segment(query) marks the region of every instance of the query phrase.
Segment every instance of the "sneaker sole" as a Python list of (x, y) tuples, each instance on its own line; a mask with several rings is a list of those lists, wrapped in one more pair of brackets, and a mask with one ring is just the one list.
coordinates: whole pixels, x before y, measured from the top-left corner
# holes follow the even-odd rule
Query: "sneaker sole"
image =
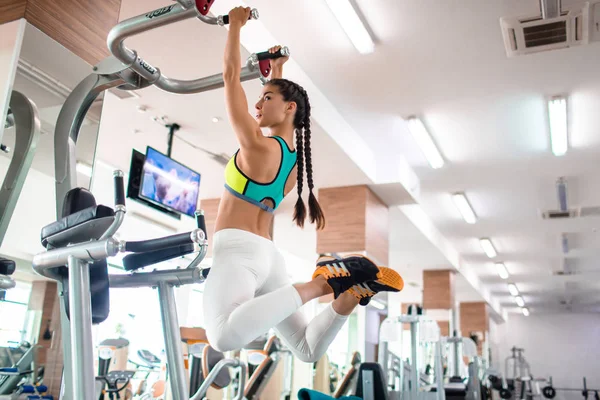
[[(351, 275), (349, 271), (341, 269), (332, 272), (327, 266), (319, 266), (313, 274), (312, 279), (313, 279), (322, 274), (326, 279), (344, 277), (350, 277)], [(358, 257), (366, 259), (376, 266), (376, 263), (368, 257), (358, 254), (350, 254), (342, 258), (345, 259), (351, 257)], [(317, 263), (325, 261), (340, 261), (334, 257), (328, 256), (323, 256), (318, 259)], [(376, 280), (379, 280), (383, 278), (382, 267), (378, 267), (379, 271), (376, 276)]]
[(377, 279), (378, 283), (392, 288), (400, 292), (404, 287), (404, 282), (402, 278), (399, 273), (394, 270), (390, 268), (384, 267), (379, 267), (382, 277)]

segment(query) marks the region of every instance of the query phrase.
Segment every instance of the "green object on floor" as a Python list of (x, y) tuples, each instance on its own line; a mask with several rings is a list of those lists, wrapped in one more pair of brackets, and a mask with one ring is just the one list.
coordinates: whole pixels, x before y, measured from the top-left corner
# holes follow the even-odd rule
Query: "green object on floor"
[[(334, 398), (328, 395), (313, 390), (307, 389), (300, 389), (298, 393), (298, 400), (333, 400)], [(354, 396), (345, 396), (338, 399), (339, 400), (362, 400), (361, 398)]]

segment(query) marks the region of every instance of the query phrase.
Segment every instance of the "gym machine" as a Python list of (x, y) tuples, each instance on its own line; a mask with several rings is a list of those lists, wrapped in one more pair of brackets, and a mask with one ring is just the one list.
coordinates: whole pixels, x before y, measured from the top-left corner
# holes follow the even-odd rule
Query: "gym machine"
[[(0, 245), (3, 241), (34, 157), (41, 130), (41, 125), (37, 108), (34, 103), (21, 93), (13, 90), (11, 94), (6, 120), (4, 124), (4, 129), (15, 128), (15, 145), (13, 151), (5, 145), (0, 145), (0, 149), (7, 153), (12, 151), (12, 157), (0, 190)], [(32, 375), (34, 382), (38, 380), (38, 370), (35, 364), (35, 354), (37, 347), (22, 342), (18, 350), (6, 349), (6, 354), (11, 363), (0, 369), (0, 395), (10, 395), (16, 391), (15, 396), (26, 393), (37, 394), (45, 391), (45, 387), (40, 386), (38, 391), (34, 385), (23, 385), (18, 387), (23, 378), (28, 375)], [(16, 282), (10, 277), (16, 271), (16, 264), (14, 260), (0, 258), (0, 299), (4, 299), (4, 291), (16, 287)], [(20, 352), (21, 356), (17, 360), (15, 355)]]
[[(4, 129), (15, 127), (15, 144), (10, 164), (0, 190), (0, 245), (3, 241), (8, 227), (34, 157), (41, 130), (41, 125), (37, 108), (34, 103), (21, 93), (17, 91), (12, 91)], [(2, 296), (2, 291), (13, 288), (15, 284), (14, 280), (10, 277), (14, 272), (16, 268), (15, 262), (4, 258), (0, 258), (0, 296)], [(11, 150), (6, 145), (0, 145), (1, 151), (10, 152)]]
[[(442, 351), (439, 327), (436, 322), (421, 315), (411, 314), (384, 320), (380, 328), (379, 349), (379, 363), (362, 363), (359, 369), (358, 381), (356, 395), (365, 399), (390, 400), (446, 400), (443, 380)], [(424, 390), (430, 385), (427, 377), (421, 377), (421, 356), (418, 351), (421, 343), (433, 345), (434, 353), (434, 370), (435, 374), (434, 391)], [(399, 342), (402, 349), (402, 342), (403, 324), (409, 324), (411, 351), (410, 358), (405, 359), (400, 355), (393, 357), (389, 349), (389, 342)], [(393, 390), (389, 390), (388, 382), (398, 382), (393, 386)]]
[[(91, 347), (90, 324), (102, 322), (108, 315), (108, 287), (158, 286), (173, 396), (178, 400), (189, 398), (186, 388), (183, 363), (173, 292), (173, 285), (198, 283), (203, 281), (205, 272), (197, 268), (206, 251), (206, 237), (202, 229), (185, 234), (130, 245), (113, 238), (125, 214), (122, 172), (116, 176), (116, 209), (96, 205), (93, 196), (80, 190), (72, 192), (76, 185), (76, 161), (75, 152), (79, 131), (86, 113), (97, 96), (108, 89), (137, 90), (154, 85), (167, 92), (181, 94), (198, 93), (224, 87), (223, 74), (217, 74), (194, 80), (180, 80), (169, 78), (124, 44), (125, 38), (156, 28), (187, 19), (196, 18), (210, 25), (223, 25), (228, 23), (228, 16), (208, 17), (213, 0), (178, 0), (177, 3), (122, 21), (109, 32), (107, 43), (112, 54), (93, 68), (94, 72), (78, 84), (66, 100), (59, 114), (54, 137), (57, 214), (58, 222), (45, 228), (42, 235), (49, 252), (37, 255), (34, 261), (36, 272), (59, 281), (59, 289), (64, 362), (62, 399), (71, 400), (94, 398)], [(131, 269), (190, 253), (194, 245), (201, 245), (201, 253), (187, 269), (173, 271), (160, 271), (108, 277), (105, 259), (123, 251), (135, 252), (130, 256)], [(265, 52), (252, 54), (241, 71), (241, 82), (259, 78), (264, 84), (270, 73), (270, 59), (289, 56), (289, 50), (284, 46), (278, 53)], [(259, 15), (254, 9), (250, 17), (256, 19)], [(60, 222), (68, 228), (60, 230)], [(94, 285), (90, 294), (90, 280)]]
[[(123, 41), (128, 37), (166, 25), (195, 17), (208, 24), (220, 25), (228, 22), (228, 16), (206, 17), (214, 0), (179, 0), (177, 4), (165, 7), (122, 21), (109, 32), (107, 42), (111, 55), (92, 68), (94, 72), (78, 84), (66, 100), (58, 116), (55, 134), (55, 167), (57, 215), (61, 215), (63, 200), (67, 192), (76, 186), (75, 146), (83, 119), (94, 100), (104, 91), (115, 88), (128, 91), (141, 89), (154, 85), (167, 92), (179, 94), (190, 94), (203, 92), (223, 87), (224, 82), (222, 73), (194, 80), (179, 80), (166, 77), (160, 69), (153, 66), (139, 56), (137, 52), (126, 47)], [(270, 60), (290, 55), (289, 48), (283, 47), (278, 53), (263, 52), (251, 54), (241, 71), (240, 80), (245, 81), (259, 79), (265, 84), (271, 71)], [(254, 9), (250, 18), (258, 18), (258, 12)]]
[(449, 378), (449, 382), (445, 387), (446, 397), (448, 400), (453, 399), (480, 400), (482, 393), (480, 370), (481, 370), (480, 361), (477, 352), (477, 346), (473, 340), (465, 337), (454, 336), (452, 337), (443, 337), (442, 342), (449, 345), (452, 350), (454, 366), (453, 373), (458, 374), (461, 369), (460, 364), (463, 356), (469, 358), (468, 371), (468, 380), (465, 382), (462, 376), (456, 375)]
[(359, 352), (354, 352), (351, 358), (350, 364), (349, 368), (336, 388), (333, 395), (334, 398), (339, 398), (344, 396), (351, 395), (352, 391), (356, 386), (356, 382), (358, 371), (362, 362), (361, 356)]
[(556, 388), (553, 386), (552, 377), (549, 378), (547, 382), (549, 384), (542, 389), (542, 394), (545, 398), (549, 399), (553, 399), (556, 397), (557, 391), (573, 391), (580, 392), (585, 400), (587, 400), (592, 392), (594, 393), (594, 400), (600, 400), (600, 394), (599, 396), (600, 389), (591, 389), (587, 387), (587, 381), (586, 377), (583, 377), (583, 388)]
[[(526, 377), (531, 376), (530, 366), (523, 355), (525, 349), (514, 346), (511, 349), (511, 355), (505, 359), (505, 377), (508, 379), (515, 379), (521, 377)], [(512, 373), (508, 372), (512, 369)]]
[[(43, 228), (41, 233), (42, 243), (48, 250), (33, 257), (33, 268), (40, 275), (61, 282), (68, 300), (64, 310), (70, 330), (71, 341), (67, 343), (73, 373), (67, 382), (65, 375), (63, 398), (67, 398), (65, 393), (74, 393), (73, 399), (93, 399), (99, 397), (95, 385), (92, 352), (92, 323), (100, 323), (108, 317), (109, 288), (157, 287), (164, 333), (166, 354), (170, 373), (172, 392), (176, 399), (198, 399), (197, 395), (189, 397), (186, 385), (174, 292), (174, 286), (202, 283), (209, 271), (197, 268), (207, 251), (204, 217), (200, 211), (196, 214), (198, 229), (161, 238), (132, 242), (121, 241), (113, 238), (123, 221), (126, 210), (122, 171), (115, 171), (115, 209), (96, 204), (93, 195), (84, 189), (76, 188), (68, 192), (64, 203), (65, 215), (62, 219)], [(137, 272), (125, 275), (108, 275), (106, 258), (125, 252), (131, 253), (122, 258), (125, 271), (132, 272), (149, 265), (196, 252), (196, 244), (200, 249), (196, 257), (188, 267), (184, 269)], [(117, 392), (122, 389), (116, 386), (118, 381), (132, 378), (118, 375), (127, 371), (114, 371), (107, 376), (115, 382), (107, 381), (109, 387)], [(229, 364), (236, 366), (240, 364), (239, 360), (234, 360)]]

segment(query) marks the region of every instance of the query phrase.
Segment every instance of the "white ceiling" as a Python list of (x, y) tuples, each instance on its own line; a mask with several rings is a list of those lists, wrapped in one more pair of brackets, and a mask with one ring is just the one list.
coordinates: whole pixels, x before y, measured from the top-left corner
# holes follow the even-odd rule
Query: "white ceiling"
[[(396, 168), (397, 159), (404, 157), (420, 181), (419, 206), (460, 259), (461, 266), (482, 284), (475, 289), (461, 277), (458, 286), (459, 298), (476, 299), (484, 289), (507, 310), (517, 311), (504, 282), (497, 277), (491, 260), (484, 255), (476, 238), (490, 237), (532, 312), (564, 311), (561, 301), (570, 302), (573, 310), (596, 311), (600, 302), (598, 278), (600, 271), (594, 260), (600, 252), (597, 218), (549, 222), (540, 218), (541, 209), (558, 208), (554, 184), (559, 175), (568, 177), (570, 205), (600, 205), (600, 187), (595, 168), (600, 146), (598, 107), (600, 103), (600, 44), (507, 59), (498, 20), (503, 17), (539, 14), (539, 0), (464, 1), (460, 4), (436, 1), (355, 0), (377, 38), (376, 52), (367, 56), (358, 54), (322, 0), (312, 2), (249, 0), (245, 3), (260, 10), (261, 19), (248, 23), (259, 25), (292, 50), (291, 79), (300, 76), (297, 66), (311, 79), (300, 84), (313, 85), (321, 92), (308, 91), (320, 106), (320, 95), (331, 102), (341, 117), (364, 142), (363, 151), (375, 153), (379, 168)], [(142, 150), (148, 145), (166, 150), (166, 129), (150, 119), (164, 114), (182, 126), (181, 137), (217, 153), (233, 154), (237, 144), (226, 123), (221, 90), (180, 97), (149, 88), (137, 92), (141, 96), (122, 100), (107, 94), (101, 121), (102, 131), (96, 157), (108, 164), (128, 170), (131, 148)], [(220, 72), (226, 30), (189, 20), (128, 39), (127, 44), (170, 77), (190, 79)], [(396, 207), (391, 207), (390, 263), (412, 284), (406, 290), (412, 301), (419, 301), (422, 269), (453, 267), (447, 251), (442, 251)], [(372, 183), (369, 173), (360, 169), (361, 162), (327, 120), (330, 115), (318, 115), (313, 124), (313, 149), (317, 187)], [(570, 94), (570, 150), (563, 158), (554, 157), (550, 151), (544, 99), (559, 92)], [(221, 196), (223, 167), (179, 141), (174, 142), (173, 157), (202, 173), (201, 198)], [(443, 169), (431, 170), (402, 120), (413, 113), (422, 117), (447, 162)], [(474, 225), (465, 224), (451, 202), (450, 192), (465, 191), (480, 220)], [(567, 256), (573, 268), (591, 275), (563, 277), (551, 275), (564, 264), (560, 244), (561, 233), (568, 233), (572, 250)], [(164, 5), (161, 1), (122, 0), (121, 20)], [(282, 247), (310, 260), (315, 246), (303, 245), (300, 252), (292, 239), (291, 226), (289, 235), (280, 234)], [(255, 81), (244, 84), (251, 102), (260, 87)], [(136, 110), (138, 104), (149, 108), (145, 115)], [(308, 231), (301, 238), (314, 241), (314, 235)], [(233, 0), (217, 0), (223, 8)], [(222, 119), (219, 123), (210, 122), (214, 115)], [(564, 7), (578, 2), (563, 0)]]
[[(561, 268), (560, 234), (565, 231), (574, 237), (568, 257), (574, 259), (577, 270), (599, 270), (594, 261), (599, 247), (593, 231), (598, 225), (598, 218), (569, 221), (543, 221), (539, 211), (558, 207), (554, 183), (560, 175), (569, 180), (569, 203), (574, 206), (600, 204), (600, 185), (596, 177), (596, 161), (600, 150), (599, 117), (596, 111), (600, 105), (600, 81), (597, 67), (600, 63), (600, 44), (507, 59), (499, 23), (499, 18), (539, 14), (539, 2), (519, 0), (484, 2), (474, 0), (457, 3), (431, 0), (420, 1), (364, 0), (355, 1), (378, 39), (375, 53), (365, 56), (358, 53), (347, 39), (323, 1), (311, 2), (311, 8), (300, 2), (255, 0), (247, 3), (260, 9), (261, 20), (275, 36), (291, 48), (295, 59), (352, 126), (375, 150), (379, 158), (391, 161), (400, 154), (406, 158), (420, 180), (419, 204), (440, 232), (460, 254), (463, 264), (473, 269), (491, 292), (507, 308), (515, 308), (505, 284), (497, 276), (492, 264), (482, 251), (476, 238), (491, 237), (499, 253), (498, 260), (504, 261), (532, 311), (557, 305), (569, 294), (563, 278), (548, 278), (552, 271)], [(565, 157), (555, 158), (550, 151), (544, 101), (549, 96), (566, 92), (570, 97), (570, 151)], [(447, 162), (442, 170), (431, 170), (401, 119), (414, 114), (423, 118)], [(415, 264), (428, 268), (444, 262), (410, 241), (392, 241), (392, 254), (407, 260), (395, 266)], [(465, 191), (480, 219), (476, 225), (466, 225), (455, 209), (449, 194), (456, 191)], [(575, 290), (579, 297), (592, 298), (598, 292), (599, 286), (579, 282)], [(578, 2), (562, 1), (565, 7)], [(295, 17), (282, 19), (282, 14)]]

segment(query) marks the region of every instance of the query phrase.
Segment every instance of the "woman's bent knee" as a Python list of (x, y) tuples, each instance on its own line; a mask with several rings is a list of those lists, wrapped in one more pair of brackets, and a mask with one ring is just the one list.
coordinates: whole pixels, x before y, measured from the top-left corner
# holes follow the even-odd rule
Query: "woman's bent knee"
[(241, 343), (236, 335), (231, 332), (229, 332), (225, 329), (207, 329), (206, 332), (208, 341), (211, 347), (220, 352), (224, 352), (237, 350), (243, 347), (246, 343)]

